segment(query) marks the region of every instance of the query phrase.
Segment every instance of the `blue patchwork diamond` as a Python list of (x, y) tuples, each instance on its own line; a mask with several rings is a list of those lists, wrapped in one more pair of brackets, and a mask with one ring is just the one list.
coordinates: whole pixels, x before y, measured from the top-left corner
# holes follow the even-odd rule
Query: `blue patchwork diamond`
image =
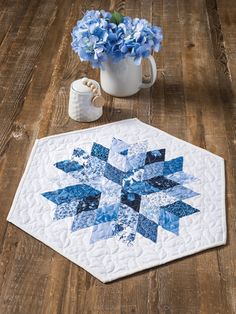
[(159, 225), (163, 227), (164, 229), (169, 231), (173, 233), (178, 235), (179, 233), (179, 217), (172, 213), (167, 211), (162, 208), (161, 207), (159, 218)]
[(127, 191), (122, 190), (121, 195), (121, 203), (125, 204), (130, 207), (134, 209), (134, 210), (138, 212), (140, 207), (141, 197), (139, 194), (126, 192)]
[(143, 179), (146, 180), (150, 179), (154, 177), (161, 176), (163, 175), (164, 162), (153, 162), (155, 163), (146, 164), (144, 167), (144, 172)]
[(149, 184), (159, 189), (160, 190), (165, 190), (175, 186), (179, 184), (163, 176), (156, 176), (158, 177), (154, 177), (146, 181), (149, 183)]
[(199, 212), (199, 210), (193, 207), (192, 206), (181, 201), (178, 201), (176, 202), (162, 207), (164, 210), (169, 212), (172, 213), (180, 218), (184, 217), (185, 216), (191, 215), (195, 213)]
[(92, 187), (85, 184), (77, 184), (79, 185), (68, 186), (62, 189), (59, 189), (55, 191), (47, 192), (43, 193), (42, 195), (51, 201), (58, 205), (62, 204), (63, 203), (69, 203), (74, 200), (85, 200), (90, 197), (91, 201), (93, 197), (96, 199), (101, 196), (101, 192), (97, 190)]
[(129, 182), (125, 182), (124, 188), (122, 189), (128, 193), (135, 193), (140, 195), (144, 195), (153, 193), (159, 191), (160, 189), (152, 185), (147, 182), (143, 181), (139, 181), (131, 184)]
[(119, 207), (121, 205), (118, 203), (116, 204), (114, 204), (100, 208), (97, 208), (96, 213), (95, 225), (96, 224), (98, 224), (110, 221), (113, 221), (117, 219)]
[(74, 171), (78, 171), (84, 168), (83, 167), (82, 165), (81, 165), (77, 162), (73, 160), (66, 160), (56, 163), (55, 164), (55, 165), (57, 168), (62, 170), (67, 173), (70, 172)]
[(120, 185), (122, 185), (122, 183), (124, 175), (123, 171), (120, 170), (115, 167), (111, 166), (108, 162), (105, 167), (104, 176), (108, 179)]
[(146, 165), (149, 164), (157, 162), (160, 162), (165, 160), (165, 149), (162, 149), (158, 150), (148, 151), (146, 155), (145, 163)]
[(154, 242), (156, 242), (157, 238), (157, 234), (158, 224), (150, 220), (141, 214), (139, 214), (139, 216), (137, 228), (137, 232), (143, 236), (144, 237), (149, 239)]
[(163, 172), (164, 176), (166, 176), (173, 173), (178, 172), (183, 170), (183, 157), (179, 157), (174, 159), (173, 159), (169, 161), (165, 161), (164, 164), (164, 168)]
[(109, 149), (100, 144), (94, 143), (92, 147), (91, 156), (93, 156), (98, 158), (104, 161), (107, 161), (109, 153)]

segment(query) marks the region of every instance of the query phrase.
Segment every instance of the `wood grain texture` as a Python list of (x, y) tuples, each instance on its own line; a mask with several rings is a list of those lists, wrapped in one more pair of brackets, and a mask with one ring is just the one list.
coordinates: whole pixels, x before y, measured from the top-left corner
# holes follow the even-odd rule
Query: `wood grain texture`
[[(138, 313), (193, 314), (197, 313), (210, 314), (236, 314), (236, 146), (236, 4), (235, 0), (99, 0), (92, 1), (88, 0), (1, 0), (0, 5), (0, 227), (0, 313), (21, 314), (36, 313), (101, 314)], [(139, 273), (106, 285), (38, 241), (5, 221), (33, 144), (36, 138), (58, 133), (90, 127), (131, 117), (136, 117), (173, 135), (195, 144), (221, 156), (226, 160), (228, 241), (226, 246), (213, 249)], [(92, 70), (87, 63), (81, 63), (70, 47), (72, 28), (86, 10), (95, 8), (114, 9), (132, 17), (140, 16), (162, 26), (164, 33), (163, 50), (154, 56), (158, 66), (158, 79), (152, 88), (143, 90), (128, 99), (116, 98), (104, 94), (107, 103), (102, 118), (90, 124), (73, 122), (67, 115), (69, 86), (74, 79), (84, 76), (99, 79), (99, 70)]]

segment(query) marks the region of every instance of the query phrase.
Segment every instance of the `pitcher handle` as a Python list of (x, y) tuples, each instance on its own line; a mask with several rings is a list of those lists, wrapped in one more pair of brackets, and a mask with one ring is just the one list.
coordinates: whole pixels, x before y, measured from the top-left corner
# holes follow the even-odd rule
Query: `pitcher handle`
[(152, 86), (155, 82), (157, 77), (157, 72), (155, 59), (151, 55), (147, 57), (148, 63), (149, 61), (150, 74), (151, 78), (150, 82), (146, 83), (144, 81), (141, 85), (141, 88), (148, 88)]

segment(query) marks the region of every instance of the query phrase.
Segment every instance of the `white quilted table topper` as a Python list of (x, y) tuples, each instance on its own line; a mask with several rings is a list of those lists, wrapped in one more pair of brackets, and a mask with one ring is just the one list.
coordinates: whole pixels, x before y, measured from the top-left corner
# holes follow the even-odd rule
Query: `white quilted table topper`
[(20, 228), (89, 272), (104, 283), (155, 266), (216, 246), (226, 244), (225, 187), (224, 160), (220, 157), (141, 122), (137, 119), (130, 119), (93, 128), (56, 135), (36, 140), (25, 171), (18, 188), (7, 219)]

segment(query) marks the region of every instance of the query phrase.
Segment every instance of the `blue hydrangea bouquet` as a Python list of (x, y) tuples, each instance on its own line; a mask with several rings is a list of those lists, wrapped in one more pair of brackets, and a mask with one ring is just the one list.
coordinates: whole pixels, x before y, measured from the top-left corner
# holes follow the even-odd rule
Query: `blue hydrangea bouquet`
[(98, 67), (101, 68), (103, 62), (109, 59), (113, 62), (116, 63), (128, 56), (133, 57), (135, 64), (139, 65), (141, 63), (141, 59), (149, 56), (154, 51), (158, 52), (163, 37), (161, 28), (150, 24), (146, 19), (133, 18), (127, 16), (123, 16), (117, 12), (110, 13), (103, 10), (92, 10), (86, 12), (81, 20), (78, 21), (72, 32), (72, 48), (79, 56), (82, 61), (89, 61), (94, 68)]

